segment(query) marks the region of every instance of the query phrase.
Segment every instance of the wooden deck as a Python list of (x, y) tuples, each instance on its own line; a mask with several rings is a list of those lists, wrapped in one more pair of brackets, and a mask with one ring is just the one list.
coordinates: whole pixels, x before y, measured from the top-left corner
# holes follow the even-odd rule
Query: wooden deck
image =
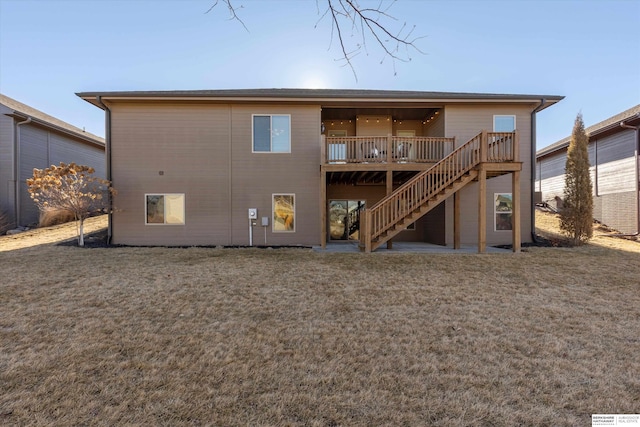
[[(515, 252), (520, 250), (519, 211), (520, 188), (519, 177), (523, 165), (519, 160), (519, 140), (517, 132), (491, 132), (483, 131), (460, 147), (455, 147), (455, 138), (403, 137), (323, 137), (321, 175), (321, 196), (326, 202), (326, 187), (328, 183), (351, 179), (366, 179), (367, 174), (376, 174), (386, 182), (387, 196), (374, 205), (364, 210), (360, 225), (361, 247), (367, 252), (374, 250), (421, 217), (451, 195), (458, 196), (458, 191), (472, 181), (479, 181), (479, 226), (478, 247), (480, 252), (484, 252), (486, 245), (486, 180), (499, 175), (512, 174), (513, 212), (513, 246)], [(394, 190), (393, 185), (394, 172), (417, 171), (403, 185)], [(459, 247), (459, 210), (454, 211), (454, 246)], [(323, 236), (323, 245), (327, 236)]]

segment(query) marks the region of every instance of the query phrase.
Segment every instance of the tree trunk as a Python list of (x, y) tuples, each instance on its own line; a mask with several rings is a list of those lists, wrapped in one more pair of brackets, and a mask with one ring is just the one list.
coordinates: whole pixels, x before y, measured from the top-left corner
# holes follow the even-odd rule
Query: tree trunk
[(84, 218), (81, 216), (79, 219), (79, 229), (78, 244), (80, 247), (84, 247), (84, 237), (83, 228)]

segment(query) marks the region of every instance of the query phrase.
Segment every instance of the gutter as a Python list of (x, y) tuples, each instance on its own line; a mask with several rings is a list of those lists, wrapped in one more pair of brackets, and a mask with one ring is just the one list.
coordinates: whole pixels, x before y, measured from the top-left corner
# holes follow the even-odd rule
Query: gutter
[[(96, 102), (105, 110), (105, 147), (106, 169), (106, 179), (112, 184), (112, 172), (111, 149), (111, 111), (107, 105), (102, 102), (102, 98), (99, 94), (96, 98)], [(113, 220), (112, 216), (113, 212), (113, 198), (111, 192), (107, 193), (108, 201), (107, 206), (108, 210), (107, 245), (111, 244), (113, 225)]]
[(15, 227), (19, 226), (21, 212), (20, 193), (20, 130), (20, 126), (31, 123), (32, 121), (32, 117), (27, 115), (27, 119), (23, 121), (15, 123), (16, 129), (14, 140), (14, 165), (13, 169), (15, 189), (14, 188), (15, 196), (14, 210), (15, 220)]
[(625, 124), (623, 120), (619, 124), (622, 128), (634, 130), (635, 132), (635, 147), (634, 151), (635, 159), (635, 178), (636, 200), (636, 232), (631, 235), (636, 235), (640, 234), (640, 131), (640, 126), (633, 126)]
[(535, 230), (535, 192), (536, 170), (536, 148), (537, 144), (536, 137), (537, 139), (536, 129), (537, 125), (536, 120), (536, 114), (543, 109), (546, 102), (546, 98), (540, 98), (540, 104), (531, 112), (531, 184), (530, 199), (531, 231), (532, 241), (535, 243), (540, 243)]

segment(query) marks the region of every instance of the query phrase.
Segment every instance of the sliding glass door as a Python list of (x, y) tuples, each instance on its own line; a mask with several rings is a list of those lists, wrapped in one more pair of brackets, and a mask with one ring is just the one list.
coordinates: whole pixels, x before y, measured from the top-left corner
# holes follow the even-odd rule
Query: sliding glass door
[(360, 213), (365, 207), (365, 200), (332, 200), (329, 204), (329, 210), (328, 214), (329, 220), (329, 236), (330, 240), (338, 241), (359, 240)]

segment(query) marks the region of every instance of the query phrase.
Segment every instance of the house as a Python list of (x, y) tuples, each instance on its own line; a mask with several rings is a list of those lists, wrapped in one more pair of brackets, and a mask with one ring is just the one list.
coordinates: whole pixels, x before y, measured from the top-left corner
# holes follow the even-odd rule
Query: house
[(108, 231), (112, 243), (131, 245), (325, 245), (331, 242), (356, 241), (369, 252), (384, 244), (392, 248), (392, 241), (412, 241), (459, 247), (464, 244), (477, 245), (481, 253), (487, 245), (512, 244), (517, 251), (521, 242), (531, 241), (535, 115), (563, 98), (557, 96), (363, 90), (260, 89), (234, 90), (124, 92), (84, 92), (77, 95), (107, 112), (107, 176), (118, 190)]
[(26, 179), (32, 177), (34, 168), (44, 169), (53, 164), (73, 162), (93, 167), (96, 171), (96, 176), (105, 177), (105, 140), (101, 138), (44, 113), (0, 93), (0, 210), (8, 219), (9, 227), (38, 224), (39, 210), (31, 199), (27, 190)]
[[(636, 106), (585, 129), (589, 137), (588, 151), (594, 198), (594, 216), (596, 220), (622, 233), (634, 234), (640, 232), (640, 195), (639, 191), (640, 161), (639, 153), (640, 149), (639, 131), (640, 125), (640, 104)], [(536, 175), (535, 190), (539, 201), (544, 202), (556, 209), (560, 209), (564, 195), (565, 169), (567, 150), (571, 137), (569, 136), (536, 152)]]

